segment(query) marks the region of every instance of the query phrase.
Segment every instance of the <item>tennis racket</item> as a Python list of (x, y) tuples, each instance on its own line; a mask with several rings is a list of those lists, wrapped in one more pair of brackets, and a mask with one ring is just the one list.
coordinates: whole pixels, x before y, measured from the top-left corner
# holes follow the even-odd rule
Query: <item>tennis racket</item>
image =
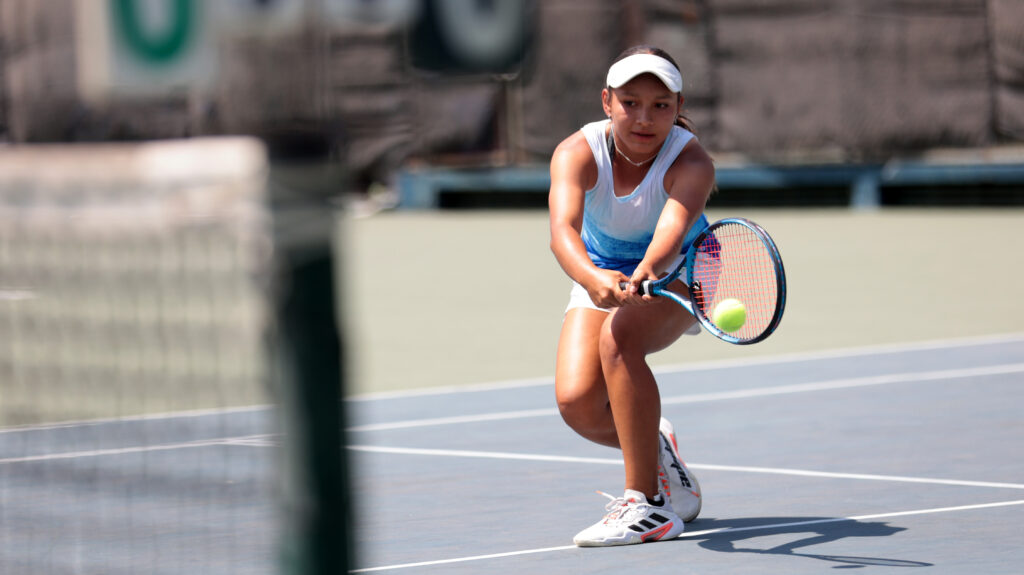
[[(784, 268), (778, 248), (766, 231), (756, 223), (742, 218), (726, 218), (713, 223), (698, 236), (690, 247), (682, 263), (674, 270), (660, 279), (644, 281), (640, 287), (640, 293), (666, 297), (682, 306), (693, 315), (708, 332), (727, 342), (740, 345), (751, 344), (764, 340), (778, 327), (783, 314), (786, 297), (786, 284)], [(729, 333), (713, 321), (715, 307), (723, 301), (729, 299), (739, 300), (746, 308), (746, 319), (741, 327)], [(669, 290), (668, 285), (685, 274), (688, 297)], [(619, 285), (624, 289), (629, 285), (624, 282)]]

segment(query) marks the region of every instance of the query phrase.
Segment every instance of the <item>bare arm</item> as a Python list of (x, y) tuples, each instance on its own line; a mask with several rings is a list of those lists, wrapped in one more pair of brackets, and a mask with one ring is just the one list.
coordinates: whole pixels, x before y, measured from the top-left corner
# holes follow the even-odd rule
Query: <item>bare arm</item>
[(632, 289), (636, 289), (643, 280), (656, 278), (666, 272), (681, 250), (683, 241), (687, 233), (701, 215), (714, 184), (714, 167), (711, 159), (695, 139), (686, 146), (666, 175), (665, 185), (669, 198), (659, 218), (652, 241), (643, 260), (631, 278)]
[(551, 163), (551, 187), (549, 193), (550, 228), (551, 236), (550, 247), (562, 269), (574, 280), (585, 288), (596, 305), (603, 307), (615, 307), (621, 305), (626, 297), (618, 287), (618, 283), (627, 279), (622, 273), (596, 268), (587, 254), (581, 236), (585, 196), (586, 190), (594, 186), (597, 179), (597, 168), (589, 147), (581, 133), (577, 132), (561, 143), (554, 152)]

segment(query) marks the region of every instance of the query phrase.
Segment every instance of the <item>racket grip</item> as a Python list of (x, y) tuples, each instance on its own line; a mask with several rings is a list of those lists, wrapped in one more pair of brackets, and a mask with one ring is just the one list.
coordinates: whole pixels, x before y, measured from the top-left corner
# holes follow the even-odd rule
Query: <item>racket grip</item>
[[(651, 280), (644, 280), (640, 285), (638, 291), (639, 295), (651, 295)], [(624, 291), (631, 285), (627, 282), (620, 282), (619, 285), (620, 289)]]

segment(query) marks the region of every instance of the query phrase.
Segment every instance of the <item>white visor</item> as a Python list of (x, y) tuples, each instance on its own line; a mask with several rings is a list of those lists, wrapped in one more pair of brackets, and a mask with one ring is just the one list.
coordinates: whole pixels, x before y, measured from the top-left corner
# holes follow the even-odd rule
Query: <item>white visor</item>
[(613, 88), (619, 88), (634, 78), (645, 73), (653, 74), (660, 79), (671, 92), (676, 93), (681, 92), (682, 86), (681, 74), (672, 63), (661, 57), (651, 54), (636, 54), (627, 57), (617, 62), (610, 67), (607, 77), (607, 85)]

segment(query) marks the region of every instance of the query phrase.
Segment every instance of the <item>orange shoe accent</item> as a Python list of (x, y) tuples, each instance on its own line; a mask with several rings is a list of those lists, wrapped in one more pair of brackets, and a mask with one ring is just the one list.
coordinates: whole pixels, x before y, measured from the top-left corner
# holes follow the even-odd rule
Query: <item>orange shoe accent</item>
[(655, 530), (648, 533), (641, 538), (644, 543), (652, 539), (656, 541), (660, 540), (673, 526), (673, 523), (670, 522)]

